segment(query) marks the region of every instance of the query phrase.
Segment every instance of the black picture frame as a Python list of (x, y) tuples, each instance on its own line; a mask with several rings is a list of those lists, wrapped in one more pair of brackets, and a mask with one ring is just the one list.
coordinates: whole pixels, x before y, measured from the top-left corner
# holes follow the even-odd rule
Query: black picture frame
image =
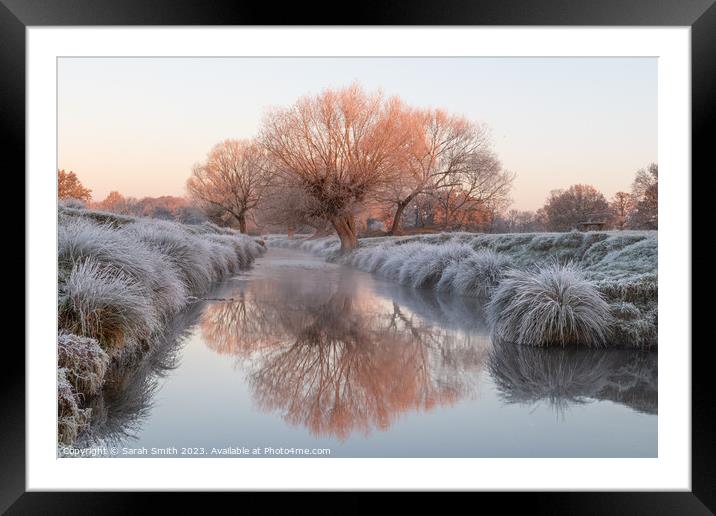
[[(580, 0), (507, 0), (484, 2), (457, 0), (399, 2), (395, 0), (352, 4), (348, 10), (328, 9), (318, 3), (295, 3), (278, 6), (272, 3), (203, 2), (199, 0), (0, 0), (0, 140), (16, 170), (25, 168), (25, 29), (29, 26), (136, 25), (423, 25), (690, 26), (692, 59), (692, 170), (707, 170), (716, 118), (716, 11), (715, 0)], [(533, 514), (710, 514), (716, 511), (716, 457), (714, 441), (715, 401), (709, 381), (709, 344), (692, 348), (692, 492), (588, 493), (483, 493), (499, 504), (500, 509), (509, 511), (525, 503)], [(19, 346), (6, 342), (6, 348), (14, 347), (13, 367), (7, 367), (0, 376), (3, 416), (0, 428), (0, 510), (12, 514), (117, 514), (147, 507), (147, 495), (127, 493), (55, 493), (25, 492), (25, 357)], [(186, 513), (189, 509), (185, 495), (162, 495), (163, 510), (178, 502)], [(371, 508), (357, 500), (352, 506), (356, 510)], [(241, 505), (237, 510), (247, 509), (250, 505)], [(685, 346), (691, 342), (668, 344)], [(33, 272), (25, 267), (26, 277)], [(241, 504), (249, 504), (245, 496)]]

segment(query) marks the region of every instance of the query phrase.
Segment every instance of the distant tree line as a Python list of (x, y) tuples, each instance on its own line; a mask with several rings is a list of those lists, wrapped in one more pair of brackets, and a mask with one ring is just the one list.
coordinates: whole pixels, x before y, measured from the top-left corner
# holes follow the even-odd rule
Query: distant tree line
[[(655, 163), (636, 173), (631, 192), (619, 192), (609, 201), (593, 186), (579, 184), (551, 192), (543, 207), (535, 212), (510, 209), (510, 196), (515, 174), (505, 169), (493, 149), (486, 126), (440, 109), (411, 107), (397, 97), (386, 98), (380, 93), (366, 93), (358, 84), (340, 89), (327, 89), (317, 95), (302, 97), (291, 106), (269, 109), (255, 139), (229, 139), (214, 145), (204, 160), (194, 165), (187, 183), (188, 199), (169, 196), (135, 199), (114, 192), (92, 206), (103, 210), (190, 222), (206, 220), (248, 231), (313, 231), (316, 236), (337, 233), (344, 251), (356, 248), (359, 231), (381, 231), (392, 235), (411, 230), (462, 230), (492, 232), (566, 231), (588, 225), (607, 229), (658, 228), (658, 168)], [(60, 197), (74, 197), (90, 203), (90, 191), (84, 188), (73, 173), (58, 170)]]
[[(69, 172), (73, 178), (70, 187), (64, 186), (59, 188), (58, 195), (59, 199), (79, 201), (75, 205), (93, 209), (128, 215), (148, 217), (177, 221), (190, 224), (199, 224), (205, 221), (209, 221), (226, 225), (221, 213), (208, 211), (183, 197), (172, 196), (146, 197), (139, 199), (132, 197), (125, 197), (117, 191), (112, 191), (101, 201), (93, 202), (89, 190), (83, 187), (73, 172)], [(64, 171), (58, 171), (58, 176), (64, 173)]]
[[(479, 203), (463, 203), (459, 208), (450, 210), (450, 190), (445, 190), (443, 200), (433, 192), (416, 195), (401, 213), (401, 230), (461, 230), (500, 233), (555, 231), (569, 231), (586, 222), (604, 223), (604, 229), (658, 229), (658, 165), (650, 164), (647, 168), (638, 170), (634, 179), (631, 192), (617, 192), (609, 202), (600, 192), (590, 185), (574, 185), (566, 189), (552, 191), (544, 206), (536, 211), (522, 211), (509, 208), (509, 200), (501, 197), (495, 201)], [(91, 202), (91, 190), (85, 188), (74, 173), (60, 170), (58, 174), (59, 198), (64, 199), (75, 199), (92, 208), (123, 214), (173, 220), (191, 224), (198, 224), (207, 220), (223, 226), (231, 226), (235, 219), (231, 212), (213, 204), (175, 196), (147, 197), (141, 198), (125, 197), (117, 191), (110, 192), (106, 198), (97, 202)], [(257, 228), (259, 224), (272, 224), (274, 228), (294, 231), (303, 229), (315, 232), (318, 236), (330, 234), (334, 231), (326, 221), (317, 216), (309, 216), (310, 211), (304, 205), (308, 200), (299, 189), (279, 188), (267, 184), (260, 187), (262, 204), (244, 211), (245, 220)], [(366, 207), (367, 218), (366, 232), (376, 227), (389, 229), (395, 220), (395, 205), (375, 202)]]
[(595, 187), (588, 185), (574, 185), (565, 190), (556, 190), (551, 193), (544, 206), (535, 215), (535, 219), (543, 224), (546, 229), (552, 231), (565, 231), (578, 228), (580, 224), (589, 223), (603, 224), (604, 229), (658, 229), (658, 164), (652, 163), (647, 168), (638, 170), (634, 179), (631, 192), (617, 192), (609, 202)]

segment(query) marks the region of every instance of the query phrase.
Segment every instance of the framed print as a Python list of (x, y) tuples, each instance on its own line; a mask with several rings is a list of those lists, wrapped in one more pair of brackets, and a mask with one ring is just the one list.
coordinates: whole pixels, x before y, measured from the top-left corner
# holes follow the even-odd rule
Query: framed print
[(604, 4), (543, 2), (357, 7), (351, 26), (309, 16), (311, 11), (272, 13), (225, 4), (102, 2), (2, 2), (3, 135), (26, 173), (26, 348), (7, 375), (2, 507), (10, 513), (91, 513), (142, 499), (98, 491), (530, 491), (523, 499), (542, 512), (709, 514), (714, 508), (713, 401), (704, 370), (710, 363), (703, 347), (691, 345), (692, 170), (705, 162), (713, 116), (715, 6), (712, 1)]

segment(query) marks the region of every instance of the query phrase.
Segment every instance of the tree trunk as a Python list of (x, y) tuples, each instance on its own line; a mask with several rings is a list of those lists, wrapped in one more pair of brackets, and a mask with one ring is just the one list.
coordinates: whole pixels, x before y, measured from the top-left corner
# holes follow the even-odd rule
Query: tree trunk
[(295, 228), (291, 227), (288, 227), (287, 230), (288, 239), (293, 239), (294, 237), (295, 232)]
[(245, 234), (246, 234), (247, 230), (246, 225), (246, 218), (244, 214), (242, 214), (237, 217), (238, 219), (240, 233)]
[(388, 233), (390, 235), (397, 235), (401, 233), (401, 221), (403, 213), (408, 204), (409, 201), (398, 203), (391, 227)]
[(345, 253), (349, 252), (357, 247), (358, 243), (355, 225), (355, 221), (353, 215), (335, 216), (331, 218), (331, 223), (339, 237), (341, 244), (341, 253)]

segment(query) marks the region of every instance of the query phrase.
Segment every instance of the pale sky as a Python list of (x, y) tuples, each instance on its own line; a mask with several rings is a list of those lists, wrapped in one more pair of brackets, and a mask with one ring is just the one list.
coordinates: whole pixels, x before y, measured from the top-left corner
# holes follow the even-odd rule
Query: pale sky
[(534, 210), (542, 206), (550, 191), (578, 183), (593, 184), (609, 198), (619, 190), (629, 190), (636, 170), (657, 161), (657, 58), (59, 58), (58, 67), (58, 169), (73, 170), (98, 201), (114, 189), (127, 196), (185, 195), (185, 184), (194, 163), (202, 160), (213, 145), (226, 138), (249, 138), (256, 134), (266, 107), (291, 104), (301, 95), (317, 93), (327, 87), (341, 87), (357, 80), (368, 90), (382, 89), (386, 95), (398, 95), (413, 106), (443, 108), (490, 126), (494, 147), (505, 167), (517, 174), (512, 194), (514, 209)]

